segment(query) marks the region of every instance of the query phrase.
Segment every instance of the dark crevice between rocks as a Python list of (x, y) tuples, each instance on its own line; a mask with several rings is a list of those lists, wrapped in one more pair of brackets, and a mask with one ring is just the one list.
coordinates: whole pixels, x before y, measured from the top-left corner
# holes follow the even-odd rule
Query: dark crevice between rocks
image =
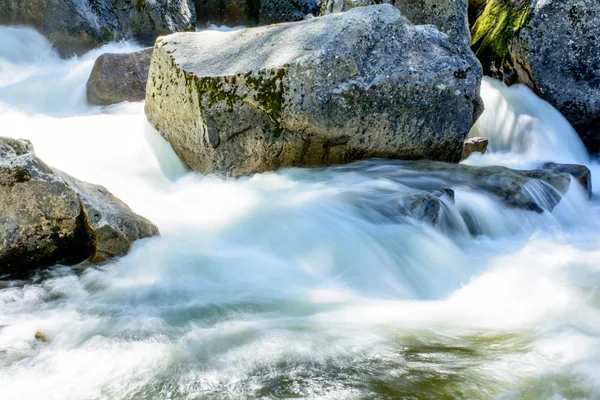
[(256, 26), (259, 24), (260, 14), (260, 0), (247, 0), (247, 13), (246, 18), (249, 26)]

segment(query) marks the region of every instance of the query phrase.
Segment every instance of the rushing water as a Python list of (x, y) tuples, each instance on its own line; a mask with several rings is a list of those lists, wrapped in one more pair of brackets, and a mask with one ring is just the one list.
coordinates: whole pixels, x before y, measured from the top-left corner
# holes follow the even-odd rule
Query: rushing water
[[(232, 180), (189, 173), (158, 133), (146, 121), (141, 103), (99, 108), (85, 104), (85, 84), (95, 58), (105, 51), (130, 51), (137, 47), (127, 44), (111, 45), (72, 60), (60, 60), (42, 37), (29, 30), (0, 27), (0, 135), (29, 138), (42, 160), (83, 180), (101, 184), (160, 227), (163, 236), (137, 242), (129, 255), (101, 266), (54, 266), (25, 281), (0, 280), (0, 398), (6, 399), (193, 399), (298, 398), (363, 399), (499, 398), (503, 399), (596, 398), (600, 397), (600, 230), (597, 203), (587, 201), (575, 184), (554, 211), (541, 213), (508, 209), (488, 194), (469, 186), (464, 175), (417, 171), (404, 162), (367, 161), (333, 168), (285, 170)], [(491, 138), (490, 154), (472, 156), (466, 164), (500, 164), (532, 167), (546, 160), (583, 162), (596, 170), (574, 132), (559, 114), (524, 88), (509, 88), (487, 79), (482, 90), (487, 109), (473, 133)], [(399, 195), (418, 187), (452, 187), (456, 194), (455, 204), (443, 199), (442, 222), (438, 229), (389, 211)], [(47, 335), (47, 343), (34, 339), (37, 330)]]

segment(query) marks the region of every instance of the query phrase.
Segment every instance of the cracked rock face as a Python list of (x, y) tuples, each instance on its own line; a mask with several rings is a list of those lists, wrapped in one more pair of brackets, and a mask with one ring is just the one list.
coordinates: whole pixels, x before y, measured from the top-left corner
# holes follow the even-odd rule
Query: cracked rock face
[(50, 168), (36, 156), (29, 141), (0, 138), (0, 274), (23, 274), (34, 268), (60, 264), (72, 265), (89, 259), (96, 262), (127, 253), (133, 241), (158, 234), (158, 229), (147, 220), (135, 214), (123, 203), (110, 194), (105, 188), (78, 181), (59, 171)]
[(233, 32), (180, 33), (158, 39), (153, 53), (146, 95), (146, 114), (149, 120), (172, 145), (182, 160), (195, 171), (216, 172), (237, 176), (272, 170), (282, 166), (311, 166), (341, 164), (364, 158), (430, 159), (459, 162), (465, 137), (481, 110), (479, 91), (482, 70), (469, 48), (458, 44), (432, 26), (414, 26), (391, 5), (356, 8), (346, 13), (329, 15), (291, 24), (282, 24)]
[(124, 39), (133, 39), (143, 44), (152, 45), (157, 36), (179, 31), (195, 30), (195, 10), (193, 0), (27, 0), (0, 0), (0, 24), (11, 25), (30, 25), (46, 36), (62, 56), (81, 54), (108, 42)]

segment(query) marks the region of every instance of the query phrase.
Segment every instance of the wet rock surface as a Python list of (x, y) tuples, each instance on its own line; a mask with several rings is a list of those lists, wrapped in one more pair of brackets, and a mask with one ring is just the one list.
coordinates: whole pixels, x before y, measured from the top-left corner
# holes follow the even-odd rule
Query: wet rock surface
[(590, 199), (592, 195), (592, 186), (591, 171), (587, 167), (583, 165), (573, 164), (561, 164), (549, 162), (542, 165), (542, 168), (552, 171), (556, 173), (567, 173), (574, 177), (581, 185), (585, 190)]

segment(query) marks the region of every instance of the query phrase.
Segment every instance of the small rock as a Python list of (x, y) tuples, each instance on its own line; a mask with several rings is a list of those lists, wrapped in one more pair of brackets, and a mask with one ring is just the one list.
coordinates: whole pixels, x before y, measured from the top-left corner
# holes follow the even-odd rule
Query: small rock
[(44, 343), (48, 342), (48, 339), (45, 333), (39, 330), (35, 332), (35, 339), (41, 342), (45, 342)]
[(145, 99), (146, 86), (152, 53), (152, 48), (148, 48), (141, 51), (131, 53), (109, 54), (103, 54), (96, 60), (86, 87), (88, 102), (91, 104), (104, 106), (119, 103), (125, 101), (141, 101)]
[(556, 173), (567, 173), (573, 176), (582, 186), (586, 191), (589, 199), (592, 195), (592, 188), (591, 171), (587, 167), (583, 165), (573, 164), (561, 164), (550, 162), (546, 162), (548, 163), (543, 164), (541, 168), (552, 171)]
[(472, 153), (477, 152), (485, 154), (488, 144), (488, 139), (483, 137), (470, 137), (465, 140), (463, 148), (462, 156), (461, 161), (467, 159)]

